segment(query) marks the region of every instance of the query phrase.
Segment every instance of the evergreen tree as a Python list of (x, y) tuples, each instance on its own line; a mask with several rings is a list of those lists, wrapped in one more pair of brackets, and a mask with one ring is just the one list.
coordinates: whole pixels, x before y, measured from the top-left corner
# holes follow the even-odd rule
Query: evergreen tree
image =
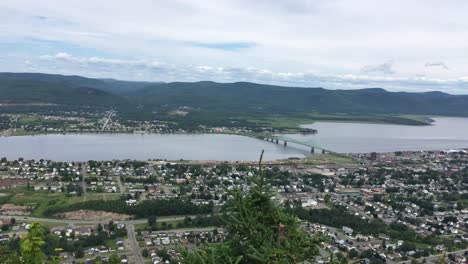
[(259, 171), (258, 176), (249, 179), (250, 187), (249, 192), (244, 192), (238, 188), (230, 193), (234, 198), (232, 204), (228, 209), (228, 213), (226, 217), (226, 223), (224, 227), (228, 234), (223, 244), (207, 245), (194, 251), (182, 250), (182, 263), (205, 264), (228, 263), (247, 263), (251, 264), (270, 263), (299, 263), (306, 260), (312, 262), (318, 253), (318, 244), (320, 240), (319, 236), (310, 237), (304, 229), (300, 227), (300, 222), (295, 216), (287, 214), (284, 209), (272, 200), (272, 194), (263, 174), (262, 167), (263, 150), (259, 162)]
[(151, 228), (155, 226), (154, 225), (156, 224), (156, 216), (152, 215), (148, 217), (148, 224)]
[(142, 256), (145, 258), (149, 257), (149, 254), (148, 249), (144, 248), (142, 251)]
[(18, 244), (19, 239), (15, 238), (14, 238), (2, 244), (0, 244), (0, 263), (11, 264), (22, 264), (19, 253), (19, 242)]
[(114, 254), (111, 255), (109, 259), (109, 264), (120, 264), (121, 262), (121, 260), (118, 255), (114, 253)]

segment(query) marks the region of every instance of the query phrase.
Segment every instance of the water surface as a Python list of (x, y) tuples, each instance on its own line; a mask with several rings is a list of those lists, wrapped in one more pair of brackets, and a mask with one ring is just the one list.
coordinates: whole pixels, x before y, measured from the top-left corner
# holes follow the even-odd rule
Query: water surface
[(233, 135), (209, 134), (202, 135), (172, 134), (68, 134), (64, 135), (51, 134), (42, 135), (7, 137), (0, 137), (0, 157), (6, 157), (10, 159), (16, 159), (20, 157), (27, 159), (46, 159), (66, 161), (108, 160), (117, 159), (136, 159), (140, 160), (155, 159), (163, 159), (176, 160), (180, 159), (195, 160), (257, 160), (263, 148), (265, 152), (265, 160), (282, 159), (293, 157), (305, 157), (307, 151), (291, 147), (284, 148), (283, 146), (252, 138)]
[(318, 129), (318, 134), (314, 135), (290, 135), (291, 137), (316, 144), (330, 150), (343, 153), (389, 152), (395, 151), (442, 150), (468, 148), (468, 118), (454, 118), (443, 117), (439, 118), (432, 118), (436, 121), (430, 126), (412, 126), (396, 125), (374, 124), (352, 123), (319, 122), (309, 125), (304, 125), (304, 127)]
[[(47, 159), (67, 161), (107, 160), (118, 159), (163, 159), (176, 160), (180, 159), (201, 160), (257, 160), (262, 149), (265, 149), (265, 160), (282, 159), (292, 157), (303, 157), (309, 153), (310, 149), (290, 143), (285, 149), (282, 145), (242, 136), (213, 134), (199, 135), (172, 134), (168, 135), (156, 134), (69, 134), (65, 135), (43, 135), (8, 137), (0, 137), (0, 157), (15, 159), (22, 157), (26, 159)], [(316, 128), (319, 132), (315, 135), (286, 135), (332, 151), (345, 153), (389, 152), (403, 150), (442, 150), (468, 148), (468, 118), (435, 118), (434, 124), (430, 126), (413, 126), (351, 123), (319, 122), (303, 127)]]

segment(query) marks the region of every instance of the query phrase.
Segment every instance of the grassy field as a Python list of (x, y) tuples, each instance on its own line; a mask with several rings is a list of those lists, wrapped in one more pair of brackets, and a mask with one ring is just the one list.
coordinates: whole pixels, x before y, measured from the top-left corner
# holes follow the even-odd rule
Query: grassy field
[[(44, 217), (44, 213), (47, 208), (55, 206), (64, 206), (69, 205), (83, 201), (83, 197), (75, 196), (68, 197), (63, 193), (58, 192), (54, 193), (49, 193), (45, 191), (28, 191), (24, 189), (18, 189), (11, 193), (8, 199), (6, 199), (5, 203), (11, 203), (17, 205), (21, 205), (32, 206), (34, 209), (30, 216), (40, 217)], [(99, 200), (103, 199), (110, 200), (115, 200), (120, 198), (120, 194), (111, 194), (95, 193), (91, 193), (87, 195), (87, 200)]]
[(310, 156), (305, 159), (304, 164), (311, 165), (328, 165), (347, 166), (353, 166), (357, 165), (357, 162), (356, 162), (352, 159), (343, 155), (339, 155), (328, 153), (330, 154), (314, 155)]

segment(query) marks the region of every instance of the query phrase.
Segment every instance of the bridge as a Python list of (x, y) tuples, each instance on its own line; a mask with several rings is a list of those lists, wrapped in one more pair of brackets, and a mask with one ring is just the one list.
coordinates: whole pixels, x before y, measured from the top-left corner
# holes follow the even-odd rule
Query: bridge
[(288, 144), (288, 142), (304, 146), (309, 147), (312, 154), (316, 152), (318, 149), (323, 154), (327, 153), (338, 154), (338, 153), (326, 149), (320, 146), (313, 142), (305, 141), (303, 141), (289, 137), (285, 135), (263, 135), (261, 136), (257, 136), (258, 138), (278, 144), (282, 141), (282, 144), (286, 147)]

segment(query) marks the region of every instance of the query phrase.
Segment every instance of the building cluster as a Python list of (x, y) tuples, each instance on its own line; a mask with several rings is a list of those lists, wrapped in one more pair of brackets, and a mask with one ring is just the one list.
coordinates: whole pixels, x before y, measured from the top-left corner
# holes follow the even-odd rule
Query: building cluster
[[(286, 208), (297, 210), (298, 217), (305, 209), (304, 225), (312, 234), (319, 232), (330, 238), (323, 246), (322, 260), (327, 261), (329, 251), (366, 262), (385, 261), (390, 263), (417, 259), (429, 261), (439, 255), (450, 254), (457, 261), (463, 261), (465, 250), (468, 246), (468, 153), (464, 150), (437, 151), (353, 154), (354, 164), (343, 165), (335, 164), (325, 165), (291, 162), (265, 165), (265, 176), (271, 184), (275, 200)], [(32, 192), (62, 192), (69, 196), (89, 195), (96, 193), (117, 193), (131, 206), (146, 200), (185, 199), (195, 204), (213, 204), (216, 212), (220, 212), (230, 198), (230, 191), (237, 187), (245, 191), (249, 189), (249, 178), (257, 176), (258, 168), (253, 164), (229, 163), (199, 163), (184, 161), (165, 161), (161, 160), (143, 161), (123, 160), (119, 161), (59, 162), (41, 160), (33, 161), (2, 159), (0, 163), (0, 187), (6, 191), (16, 188), (27, 188)], [(177, 232), (143, 231), (137, 236), (140, 247), (154, 253), (180, 244), (195, 246), (204, 242), (219, 242), (223, 240), (222, 230), (218, 230), (215, 236), (212, 231)], [(149, 254), (149, 258), (160, 261), (161, 256)], [(6, 206), (1, 212), (7, 215), (11, 213)], [(79, 230), (79, 234), (89, 234), (84, 230)], [(27, 212), (33, 208), (22, 208)], [(12, 206), (10, 210), (20, 210)], [(65, 236), (71, 233), (66, 230)]]

